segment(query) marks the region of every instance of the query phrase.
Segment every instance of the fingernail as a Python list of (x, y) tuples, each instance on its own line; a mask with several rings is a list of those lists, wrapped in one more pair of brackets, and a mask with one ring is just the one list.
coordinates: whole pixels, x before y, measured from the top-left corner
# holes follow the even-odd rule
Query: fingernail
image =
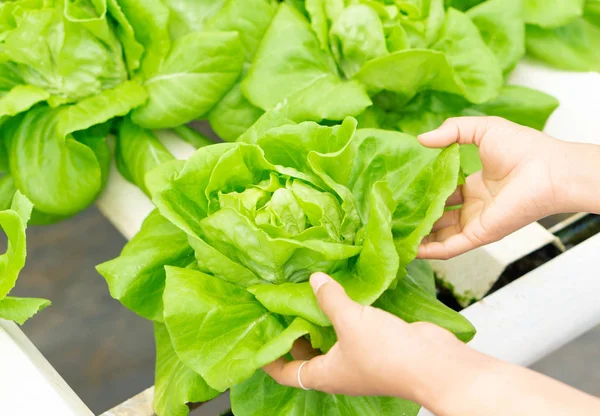
[(435, 137), (437, 134), (438, 129), (436, 129), (431, 131), (423, 133), (417, 136), (418, 140), (420, 141), (424, 140), (426, 141), (431, 138)]
[(429, 137), (434, 135), (431, 133), (435, 133), (435, 130), (432, 130), (427, 132), (419, 134), (417, 137), (419, 138), (419, 140), (423, 139), (427, 139)]
[(317, 273), (312, 274), (310, 278), (310, 283), (312, 287), (315, 294), (317, 294), (319, 290), (323, 285), (329, 281), (330, 277), (327, 275), (321, 272), (317, 272)]

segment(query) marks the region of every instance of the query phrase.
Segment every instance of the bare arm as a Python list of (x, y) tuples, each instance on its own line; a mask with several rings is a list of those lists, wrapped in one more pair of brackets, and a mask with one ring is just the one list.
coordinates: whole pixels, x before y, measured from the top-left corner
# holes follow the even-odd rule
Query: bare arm
[(558, 206), (558, 210), (562, 212), (584, 212), (600, 214), (600, 146), (587, 144), (563, 143), (564, 150), (562, 153), (564, 159), (557, 168), (555, 177), (553, 180), (556, 184), (559, 196)]
[(523, 416), (551, 415), (555, 416), (580, 415), (584, 416), (600, 414), (600, 400), (557, 381), (528, 369), (500, 361), (471, 350), (470, 349), (461, 362), (456, 364), (456, 375), (443, 377), (441, 385), (426, 393), (421, 403), (438, 416), (473, 416), (477, 415), (494, 416), (508, 415)]

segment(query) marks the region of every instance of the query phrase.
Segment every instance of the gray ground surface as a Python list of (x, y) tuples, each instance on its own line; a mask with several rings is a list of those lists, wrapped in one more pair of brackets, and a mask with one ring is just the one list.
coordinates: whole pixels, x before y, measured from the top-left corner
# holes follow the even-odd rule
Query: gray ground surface
[[(126, 241), (94, 207), (73, 219), (50, 227), (32, 227), (28, 233), (28, 263), (13, 295), (43, 297), (53, 300), (52, 306), (26, 324), (23, 329), (45, 356), (94, 412), (99, 414), (150, 386), (153, 379), (154, 349), (151, 324), (131, 313), (110, 297), (105, 282), (95, 271), (94, 265), (117, 256)], [(600, 326), (535, 365), (535, 369), (600, 397)]]

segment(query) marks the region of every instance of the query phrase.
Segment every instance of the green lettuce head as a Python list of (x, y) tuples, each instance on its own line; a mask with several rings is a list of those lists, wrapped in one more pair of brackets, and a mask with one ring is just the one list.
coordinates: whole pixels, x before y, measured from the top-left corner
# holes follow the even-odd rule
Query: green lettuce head
[[(235, 415), (289, 414), (302, 403), (311, 403), (319, 413), (324, 408), (342, 406), (341, 415), (367, 415), (366, 409), (380, 409), (376, 415), (417, 414), (418, 405), (390, 398), (338, 398), (320, 393), (299, 391), (278, 386), (257, 369), (289, 352), (295, 339), (307, 335), (315, 348), (327, 351), (336, 340), (328, 318), (320, 311), (307, 279), (313, 271), (325, 271), (339, 281), (354, 300), (386, 309), (408, 321), (431, 321), (447, 328), (466, 341), (475, 333), (468, 321), (436, 300), (432, 271), (424, 262), (414, 262), (417, 246), (443, 212), (445, 201), (457, 186), (460, 160), (456, 145), (442, 151), (423, 148), (414, 137), (400, 133), (371, 129), (356, 130), (356, 121), (348, 117), (341, 125), (326, 127), (310, 122), (294, 124), (275, 113), (268, 113), (236, 143), (224, 143), (201, 148), (188, 161), (170, 161), (160, 165), (146, 176), (146, 184), (158, 209), (149, 216), (138, 235), (128, 243), (120, 257), (97, 267), (107, 280), (112, 295), (137, 313), (155, 321), (158, 353), (155, 409), (159, 415), (186, 414), (185, 402), (209, 399), (231, 387)], [(274, 396), (281, 397), (281, 413), (273, 412)], [(304, 394), (316, 396), (305, 402)]]
[(14, 76), (14, 85), (27, 85), (46, 92), (51, 104), (55, 105), (75, 101), (115, 87), (127, 79), (127, 74), (120, 42), (107, 19), (107, 6), (105, 0), (80, 0), (74, 1), (52, 0), (16, 0), (0, 4), (0, 60)]

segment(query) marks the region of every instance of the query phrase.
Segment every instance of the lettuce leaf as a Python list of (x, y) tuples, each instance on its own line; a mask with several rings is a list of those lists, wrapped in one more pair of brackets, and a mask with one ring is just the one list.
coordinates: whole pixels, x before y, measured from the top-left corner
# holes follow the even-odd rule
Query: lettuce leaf
[(49, 300), (37, 298), (28, 298), (6, 297), (0, 300), (0, 319), (10, 320), (22, 325), (29, 319), (31, 318), (39, 312), (52, 304)]
[(50, 96), (49, 92), (39, 87), (28, 85), (17, 85), (7, 91), (0, 91), (0, 125), (2, 120), (12, 116), (14, 116), (26, 111), (38, 103), (47, 100)]
[[(422, 90), (432, 90), (448, 92), (463, 96), (469, 101), (475, 103), (484, 102), (497, 96), (503, 81), (502, 72), (494, 55), (484, 42), (476, 26), (466, 15), (454, 9), (449, 9), (437, 39), (428, 49), (413, 49), (396, 52), (367, 62), (356, 75), (359, 80), (373, 89), (391, 91), (410, 99)], [(397, 71), (396, 68), (406, 68), (402, 71)]]
[(161, 163), (175, 159), (158, 139), (152, 131), (144, 129), (134, 124), (129, 118), (124, 118), (119, 126), (115, 151), (115, 156), (119, 170), (123, 176), (136, 185), (149, 196), (149, 193), (145, 184), (145, 174)]
[(575, 19), (566, 25), (552, 29), (547, 29), (532, 25), (527, 25), (527, 51), (532, 56), (548, 63), (557, 68), (576, 71), (593, 71), (600, 72), (600, 17), (594, 21), (595, 15), (591, 15)]
[(140, 126), (153, 129), (174, 127), (191, 121), (207, 113), (225, 94), (233, 85), (241, 72), (243, 61), (243, 52), (237, 33), (229, 32), (193, 32), (174, 41), (170, 52), (160, 64), (156, 72), (147, 78), (144, 83), (149, 95), (148, 103), (133, 111), (131, 116), (133, 121)]
[(337, 17), (330, 30), (330, 43), (334, 57), (345, 76), (350, 78), (359, 71), (363, 64), (372, 59), (388, 54), (383, 24), (374, 9), (366, 5), (359, 4), (348, 7)]
[(116, 116), (123, 115), (146, 100), (146, 91), (135, 82), (126, 82), (113, 89), (104, 91), (98, 95), (87, 98), (74, 105), (64, 106), (55, 109), (45, 106), (38, 106), (19, 117), (11, 119), (6, 134), (8, 141), (10, 172), (17, 188), (35, 204), (37, 209), (47, 214), (63, 217), (75, 214), (89, 205), (97, 196), (105, 183), (108, 152), (104, 138), (95, 141), (93, 135), (84, 135), (90, 141), (78, 139), (77, 133), (101, 124)]
[(229, 0), (221, 10), (207, 22), (207, 27), (213, 30), (236, 31), (239, 35), (244, 53), (245, 67), (235, 84), (223, 98), (210, 112), (207, 117), (213, 130), (223, 139), (227, 141), (234, 141), (263, 115), (263, 110), (250, 103), (243, 94), (241, 85), (247, 74), (247, 67), (253, 60), (259, 45), (277, 10), (276, 3), (270, 0)]
[[(137, 46), (133, 46), (133, 55), (135, 59), (140, 59), (139, 64), (134, 61), (133, 67), (138, 67), (140, 76), (150, 76), (155, 73), (162, 62), (169, 52), (171, 45), (171, 39), (169, 33), (169, 8), (160, 0), (115, 0), (120, 9), (120, 12), (115, 12), (116, 7), (111, 8), (115, 14), (120, 14), (119, 23), (123, 26), (131, 26), (132, 30), (126, 29), (129, 32), (128, 37), (133, 36), (137, 44), (141, 45), (143, 52), (139, 57), (139, 52), (141, 49)], [(132, 52), (128, 52), (130, 57)]]
[(417, 415), (419, 411), (419, 405), (401, 399), (381, 397), (354, 397), (338, 395), (331, 395), (315, 391), (306, 391), (282, 386), (278, 384), (260, 369), (247, 381), (232, 388), (231, 393), (232, 410), (236, 416), (260, 416), (268, 414), (289, 415), (301, 414), (307, 416), (335, 415), (356, 416), (370, 415), (387, 416), (394, 416), (398, 415), (413, 416)]
[(165, 265), (185, 267), (194, 262), (194, 252), (188, 243), (186, 234), (163, 217), (155, 209), (145, 220), (140, 231), (128, 242), (118, 258), (96, 266), (97, 270), (106, 280), (112, 297), (118, 300), (125, 306), (145, 318), (159, 322), (163, 322), (163, 294), (165, 283)]
[(585, 0), (557, 0), (553, 1), (551, 7), (548, 7), (548, 3), (540, 0), (524, 0), (524, 9), (525, 19), (527, 23), (546, 28), (554, 28), (566, 25), (578, 18), (582, 16)]
[[(174, 349), (185, 364), (200, 374), (213, 388), (222, 391), (250, 377), (262, 365), (256, 361), (262, 346), (282, 332), (283, 327), (276, 315), (268, 311), (245, 290), (235, 285), (197, 271), (167, 267), (167, 281), (164, 298), (165, 302), (165, 322), (170, 333)], [(194, 322), (194, 326), (190, 326), (190, 322)]]
[(154, 410), (158, 415), (185, 416), (190, 412), (187, 403), (204, 402), (215, 397), (221, 393), (209, 387), (200, 375), (184, 365), (179, 358), (173, 348), (169, 334), (164, 324), (154, 323), (154, 330), (156, 345), (156, 375), (154, 395)]
[(523, 12), (523, 0), (488, 0), (471, 9), (466, 13), (473, 21), (478, 28), (484, 41), (497, 58), (503, 71), (508, 72), (514, 68), (518, 62), (525, 54), (525, 26)]
[(398, 281), (397, 287), (387, 290), (373, 305), (387, 311), (401, 318), (407, 322), (431, 322), (450, 330), (460, 339), (466, 342), (472, 339), (475, 333), (475, 327), (465, 318), (460, 319), (454, 311), (437, 300), (436, 295), (433, 270), (425, 261), (415, 261), (409, 265), (407, 275)]
[(144, 46), (136, 38), (133, 26), (125, 14), (118, 0), (107, 0), (107, 9), (109, 14), (116, 22), (116, 33), (122, 46), (129, 74), (133, 75), (140, 66), (145, 50)]
[(227, 0), (165, 0), (163, 1), (169, 10), (169, 30), (172, 39), (176, 39), (189, 33), (201, 31), (206, 28), (208, 20), (220, 12), (230, 2)]
[(50, 302), (44, 299), (7, 297), (9, 293), (15, 285), (18, 276), (25, 264), (26, 256), (26, 236), (25, 231), (34, 205), (24, 196), (19, 192), (15, 192), (10, 209), (0, 211), (0, 224), (7, 237), (7, 251), (0, 256), (0, 319), (12, 320), (21, 324), (41, 310), (49, 306)]
[(73, 102), (115, 87), (127, 79), (126, 67), (122, 57), (122, 47), (114, 30), (107, 19), (107, 6), (105, 1), (90, 1), (66, 2), (55, 0), (42, 2), (38, 1), (22, 1), (10, 2), (0, 5), (3, 14), (7, 17), (6, 24), (0, 26), (3, 60), (14, 63), (24, 84), (31, 85), (47, 91), (53, 104)]
[[(340, 120), (347, 116), (356, 116), (372, 103), (363, 87), (354, 80), (344, 80), (339, 77), (335, 62), (321, 47), (319, 41), (306, 18), (293, 8), (284, 3), (280, 7), (262, 41), (246, 78), (242, 84), (242, 91), (251, 103), (264, 110), (272, 109), (279, 105), (287, 106), (293, 113), (289, 116), (297, 121), (310, 120)], [(263, 87), (269, 85), (268, 90)]]

